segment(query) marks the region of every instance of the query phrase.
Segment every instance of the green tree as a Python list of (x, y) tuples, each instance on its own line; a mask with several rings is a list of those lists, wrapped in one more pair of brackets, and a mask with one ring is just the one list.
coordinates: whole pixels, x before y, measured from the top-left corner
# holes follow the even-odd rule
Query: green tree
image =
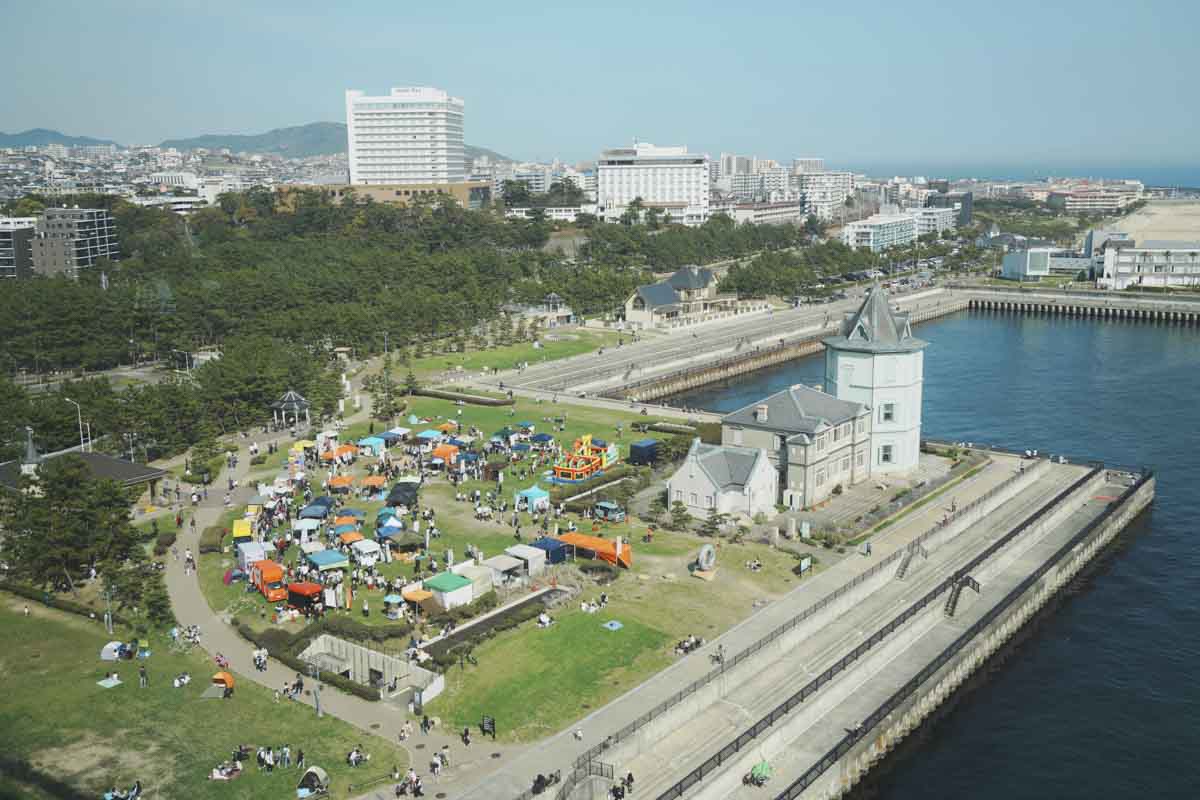
[(685, 504), (681, 501), (677, 500), (671, 504), (670, 514), (668, 525), (669, 529), (676, 531), (686, 530), (691, 525), (692, 519)]
[(718, 512), (715, 506), (710, 509), (707, 517), (701, 526), (700, 533), (705, 536), (711, 537), (715, 537), (719, 535), (723, 527), (729, 523), (730, 515)]
[(406, 375), (405, 380), (405, 389), (407, 394), (411, 396), (417, 392), (420, 387), (416, 376), (411, 369), (410, 369)]

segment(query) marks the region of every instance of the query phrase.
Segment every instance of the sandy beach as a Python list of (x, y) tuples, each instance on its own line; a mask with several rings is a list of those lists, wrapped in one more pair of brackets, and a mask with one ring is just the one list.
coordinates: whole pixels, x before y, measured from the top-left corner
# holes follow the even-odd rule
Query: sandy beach
[(1148, 240), (1200, 241), (1200, 202), (1151, 201), (1147, 206), (1127, 218), (1115, 222), (1110, 227), (1129, 234), (1138, 242)]

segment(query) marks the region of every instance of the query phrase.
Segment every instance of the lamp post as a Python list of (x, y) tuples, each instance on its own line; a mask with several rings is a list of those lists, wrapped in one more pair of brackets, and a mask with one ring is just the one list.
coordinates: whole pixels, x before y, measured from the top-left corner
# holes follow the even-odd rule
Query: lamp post
[(314, 703), (318, 719), (323, 716), (320, 699), (320, 689), (321, 687), (319, 673), (319, 667), (313, 664), (309, 664), (309, 675), (314, 678), (315, 682), (314, 689)]
[(83, 450), (84, 444), (83, 422), (81, 416), (81, 408), (79, 403), (69, 398), (64, 397), (63, 399), (67, 402), (75, 406), (77, 410), (77, 418), (80, 441), (80, 449)]
[(86, 441), (85, 452), (93, 452), (92, 443), (92, 436), (90, 426), (90, 421), (84, 421), (84, 425), (86, 429)]

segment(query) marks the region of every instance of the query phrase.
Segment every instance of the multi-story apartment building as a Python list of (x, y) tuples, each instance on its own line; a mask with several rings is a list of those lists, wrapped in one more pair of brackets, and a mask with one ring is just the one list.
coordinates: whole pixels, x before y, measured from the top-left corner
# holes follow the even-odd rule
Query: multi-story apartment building
[(905, 213), (912, 216), (916, 222), (916, 235), (920, 236), (930, 233), (939, 234), (956, 226), (957, 211), (953, 208), (934, 207), (909, 208)]
[(37, 225), (36, 234), (33, 240), (33, 267), (36, 272), (47, 275), (62, 273), (76, 278), (80, 270), (94, 267), (101, 259), (118, 260), (119, 248), (114, 220), (109, 211), (102, 209), (83, 209), (77, 208), (47, 208)]
[(597, 199), (600, 213), (606, 221), (617, 221), (635, 199), (640, 199), (645, 208), (658, 208), (671, 221), (687, 225), (701, 225), (709, 216), (709, 157), (705, 154), (689, 153), (685, 145), (661, 147), (646, 143), (637, 143), (632, 147), (603, 150), (597, 166)]
[(820, 172), (804, 172), (792, 176), (792, 182), (795, 187), (804, 197), (806, 214), (813, 215), (822, 220), (831, 220), (838, 213), (854, 190), (854, 177), (852, 173), (841, 171), (822, 171)]
[(802, 224), (804, 217), (803, 204), (799, 201), (783, 201), (781, 202), (742, 203), (733, 205), (728, 213), (739, 224)]
[(874, 252), (882, 252), (893, 247), (911, 244), (917, 238), (917, 221), (912, 214), (876, 214), (864, 220), (847, 223), (842, 232), (843, 243), (853, 248), (867, 248)]
[(956, 224), (961, 227), (971, 225), (973, 217), (973, 193), (969, 191), (961, 192), (940, 192), (930, 195), (927, 199), (927, 205), (931, 207), (946, 208), (954, 208), (957, 214)]
[(1054, 207), (1061, 207), (1069, 213), (1094, 214), (1105, 214), (1116, 213), (1140, 199), (1143, 189), (1142, 184), (1134, 182), (1109, 186), (1077, 188), (1061, 192), (1053, 191), (1048, 193), (1047, 203)]
[(793, 158), (792, 165), (792, 174), (797, 175), (806, 173), (825, 172), (824, 158), (806, 157)]
[(463, 134), (464, 102), (442, 90), (428, 87), (391, 88), (389, 95), (369, 96), (359, 90), (348, 90), (345, 95), (348, 136), (348, 159), (350, 183), (356, 185), (445, 184), (462, 182), (466, 178), (465, 155)]
[(1097, 282), (1101, 288), (1122, 290), (1132, 286), (1140, 286), (1160, 288), (1200, 288), (1200, 241), (1182, 241), (1150, 240), (1135, 242), (1133, 246), (1109, 246), (1127, 244), (1127, 241), (1113, 240), (1103, 245), (1103, 270)]
[(33, 269), (33, 257), (32, 244), (35, 234), (37, 219), (32, 217), (12, 218), (0, 217), (0, 278), (26, 278), (31, 276)]

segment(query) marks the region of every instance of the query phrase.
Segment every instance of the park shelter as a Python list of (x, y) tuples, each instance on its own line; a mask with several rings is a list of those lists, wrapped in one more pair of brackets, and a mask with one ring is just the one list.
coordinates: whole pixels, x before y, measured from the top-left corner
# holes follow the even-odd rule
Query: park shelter
[(483, 560), (480, 565), (492, 571), (493, 585), (501, 585), (518, 578), (524, 567), (523, 562), (512, 556), (505, 554), (501, 554)]
[(614, 565), (619, 565), (630, 569), (632, 562), (632, 549), (630, 545), (619, 538), (612, 540), (575, 533), (566, 533), (557, 538), (565, 543), (574, 546), (577, 556), (594, 558), (602, 560)]
[(441, 458), (448, 465), (455, 463), (459, 453), (459, 447), (447, 443), (443, 443), (436, 446), (432, 452), (433, 458)]
[(533, 542), (531, 546), (543, 550), (546, 554), (546, 560), (549, 565), (558, 564), (566, 561), (571, 554), (571, 547), (559, 539), (548, 537), (543, 537)]
[(450, 572), (443, 572), (423, 582), (424, 588), (432, 592), (435, 602), (442, 608), (446, 610), (469, 604), (473, 600), (471, 580)]
[(380, 436), (369, 436), (357, 441), (358, 448), (364, 448), (370, 451), (370, 454), (379, 455), (386, 449), (387, 445), (385, 439)]
[(308, 555), (307, 557), (310, 564), (316, 568), (319, 572), (324, 572), (329, 570), (347, 568), (349, 564), (348, 558), (343, 554), (334, 550), (322, 550)]
[(233, 543), (236, 545), (245, 542), (252, 541), (253, 538), (250, 520), (244, 518), (233, 520), (232, 533)]
[(493, 590), (492, 572), (489, 568), (466, 563), (454, 566), (453, 571), (472, 582), (472, 595), (475, 600)]
[(257, 542), (244, 542), (237, 545), (238, 561), (239, 566), (244, 572), (255, 562), (267, 559), (267, 555), (266, 550), (262, 544)]
[(303, 413), (306, 424), (311, 424), (309, 409), (311, 404), (296, 391), (289, 389), (275, 402), (271, 404), (274, 422), (278, 427), (281, 423), (286, 425), (288, 416), (291, 415), (294, 424), (299, 425), (299, 415)]
[(535, 484), (535, 485), (514, 494), (514, 503), (520, 506), (521, 500), (525, 501), (526, 509), (530, 512), (540, 511), (549, 509), (550, 505), (550, 500), (549, 493)]
[(505, 549), (505, 553), (522, 561), (526, 574), (532, 577), (542, 574), (546, 568), (547, 555), (544, 550), (524, 544), (516, 544)]
[(361, 538), (351, 544), (351, 550), (356, 563), (365, 567), (370, 567), (378, 561), (382, 559), (382, 551), (378, 542)]

